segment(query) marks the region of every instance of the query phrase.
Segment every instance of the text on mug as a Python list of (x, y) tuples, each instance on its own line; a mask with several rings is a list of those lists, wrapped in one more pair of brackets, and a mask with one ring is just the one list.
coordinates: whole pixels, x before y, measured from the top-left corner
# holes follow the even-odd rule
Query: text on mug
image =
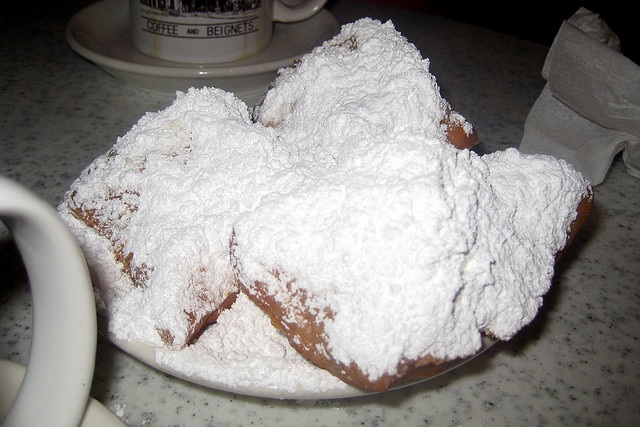
[(216, 24), (191, 24), (185, 25), (146, 18), (146, 23), (143, 31), (168, 37), (189, 38), (221, 38), (239, 36), (249, 34), (257, 31), (256, 18), (237, 22), (232, 22)]

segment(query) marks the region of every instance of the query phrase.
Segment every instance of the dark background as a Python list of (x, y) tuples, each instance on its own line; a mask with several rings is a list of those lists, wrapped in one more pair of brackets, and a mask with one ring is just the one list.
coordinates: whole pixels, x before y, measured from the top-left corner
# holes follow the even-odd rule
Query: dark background
[(487, 28), (550, 46), (563, 20), (567, 19), (582, 6), (599, 15), (621, 39), (622, 53), (639, 65), (640, 63), (639, 41), (640, 37), (640, 25), (633, 6), (634, 2), (623, 2), (618, 0), (606, 1), (561, 1), (498, 2), (480, 1), (469, 2), (458, 0), (357, 0), (362, 2), (409, 9), (433, 14)]
[[(501, 32), (550, 46), (563, 20), (567, 19), (582, 6), (601, 16), (621, 40), (622, 53), (637, 64), (640, 64), (640, 24), (633, 5), (638, 2), (624, 2), (620, 0), (557, 0), (500, 2), (456, 0), (355, 0), (359, 2), (407, 9), (441, 16)], [(80, 0), (76, 2), (56, 2), (49, 0), (32, 0), (25, 9), (25, 2), (12, 1), (4, 3), (0, 15), (0, 25), (5, 20), (12, 18), (53, 14), (71, 17), (83, 4), (87, 5), (97, 0)], [(328, 0), (329, 4), (337, 0)]]

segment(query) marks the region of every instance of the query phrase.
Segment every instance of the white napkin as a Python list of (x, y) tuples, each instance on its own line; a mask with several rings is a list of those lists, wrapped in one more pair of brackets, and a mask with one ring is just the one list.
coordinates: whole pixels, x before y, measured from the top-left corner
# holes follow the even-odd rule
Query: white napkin
[(570, 161), (594, 185), (600, 184), (604, 179), (615, 155), (622, 151), (623, 161), (629, 174), (640, 179), (640, 67), (620, 53), (620, 40), (599, 16), (581, 7), (574, 15), (563, 23), (548, 53), (542, 72), (547, 84), (531, 109), (525, 123), (524, 134), (520, 147), (521, 152), (547, 154)]

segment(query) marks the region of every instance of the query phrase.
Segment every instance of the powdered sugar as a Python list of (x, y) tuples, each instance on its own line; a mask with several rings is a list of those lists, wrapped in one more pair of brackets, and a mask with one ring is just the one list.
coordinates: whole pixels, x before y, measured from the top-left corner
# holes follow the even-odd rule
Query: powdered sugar
[[(207, 88), (183, 94), (166, 110), (145, 115), (108, 153), (95, 161), (72, 186), (68, 196), (71, 207), (95, 212), (108, 229), (111, 248), (132, 255), (130, 262), (135, 281), (124, 274), (109, 276), (121, 283), (100, 280), (97, 289), (100, 300), (104, 300), (108, 315), (115, 323), (127, 312), (127, 321), (114, 332), (157, 344), (159, 335), (170, 336), (172, 346), (178, 348), (186, 344), (198, 319), (217, 307), (229, 293), (237, 291), (229, 264), (228, 245), (232, 221), (237, 212), (251, 208), (265, 191), (278, 188), (279, 182), (286, 186), (287, 176), (273, 177), (277, 169), (270, 165), (265, 152), (270, 150), (274, 135), (272, 130), (251, 122), (247, 106), (230, 94)], [(60, 211), (71, 223), (78, 220), (65, 208)], [(120, 290), (113, 294), (113, 286)]]
[[(331, 357), (346, 364), (357, 363), (372, 378), (396, 371), (399, 362), (428, 355), (448, 359), (470, 355), (479, 349), (483, 331), (506, 339), (533, 318), (550, 283), (556, 251), (562, 248), (578, 202), (586, 193), (586, 183), (568, 164), (548, 157), (524, 156), (514, 150), (482, 156), (452, 147), (446, 140), (445, 116), (470, 132), (470, 125), (442, 99), (426, 59), (388, 24), (364, 19), (344, 27), (340, 35), (307, 55), (295, 68), (284, 69), (251, 118), (248, 107), (229, 93), (208, 88), (181, 93), (167, 110), (145, 115), (110, 151), (93, 162), (71, 188), (59, 210), (81, 242), (96, 283), (96, 300), (116, 338), (158, 345), (157, 361), (175, 371), (232, 386), (278, 387), (286, 391), (335, 389), (346, 386), (333, 376), (305, 361), (271, 324), (269, 318), (243, 295), (188, 347), (198, 322), (238, 289), (230, 263), (229, 242), (235, 231), (239, 278), (247, 286), (257, 280), (266, 284), (277, 300), (290, 307), (293, 322), (297, 308), (280, 282), (272, 280), (274, 268), (296, 281), (288, 284), (305, 290), (314, 309), (329, 308), (333, 316), (317, 317), (324, 327)], [(91, 229), (79, 219), (78, 208), (98, 223)]]
[(414, 360), (426, 355), (447, 359), (467, 356), (479, 350), (483, 330), (505, 340), (533, 318), (550, 283), (555, 253), (563, 247), (570, 221), (576, 217), (575, 208), (587, 189), (580, 175), (563, 162), (548, 158), (524, 157), (514, 150), (482, 157), (468, 151), (459, 151), (445, 142), (416, 134), (386, 134), (382, 137), (350, 142), (352, 152), (336, 159), (336, 165), (319, 180), (261, 204), (255, 211), (242, 215), (234, 225), (237, 245), (234, 252), (241, 265), (242, 283), (265, 282), (269, 294), (285, 297), (289, 280), (277, 280), (271, 272), (277, 270), (295, 279), (294, 288), (306, 289), (309, 307), (335, 312), (333, 318), (322, 319), (332, 358), (345, 364), (357, 363), (373, 380), (386, 373), (394, 373), (402, 359)]
[(232, 309), (222, 313), (215, 326), (207, 329), (196, 343), (180, 351), (162, 349), (157, 352), (157, 359), (159, 363), (186, 376), (194, 376), (211, 383), (217, 383), (230, 387), (277, 388), (280, 392), (287, 393), (309, 390), (321, 391), (345, 389), (345, 384), (327, 372), (309, 363), (289, 345), (287, 339), (274, 328), (268, 317), (243, 294), (240, 294)]
[[(282, 137), (279, 144), (286, 147), (291, 156), (299, 156), (303, 167), (309, 167), (309, 158), (314, 160), (313, 167), (323, 167), (323, 162), (330, 162), (350, 145), (344, 141), (361, 139), (391, 131), (418, 130), (443, 139), (446, 129), (441, 123), (448, 110), (448, 103), (441, 97), (435, 78), (429, 71), (429, 60), (422, 58), (418, 50), (396, 31), (391, 21), (384, 24), (366, 18), (344, 26), (339, 35), (317, 48), (292, 68), (280, 70), (280, 75), (254, 111), (259, 123), (278, 128)], [(462, 124), (467, 122), (458, 115)]]

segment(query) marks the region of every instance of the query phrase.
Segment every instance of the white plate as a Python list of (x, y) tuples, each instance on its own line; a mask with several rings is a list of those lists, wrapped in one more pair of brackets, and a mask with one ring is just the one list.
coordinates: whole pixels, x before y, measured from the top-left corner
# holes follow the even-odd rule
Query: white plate
[[(8, 411), (10, 406), (18, 392), (26, 370), (25, 366), (21, 364), (2, 359), (0, 362), (0, 383), (3, 385), (0, 388), (0, 420)], [(108, 410), (99, 402), (92, 398), (89, 399), (79, 427), (92, 427), (97, 426), (108, 427), (125, 426), (121, 420)]]
[[(209, 379), (195, 375), (188, 375), (158, 363), (155, 356), (157, 348), (142, 342), (119, 339), (109, 333), (109, 340), (122, 350), (146, 364), (158, 370), (191, 383), (197, 384), (209, 388), (232, 393), (264, 398), (279, 399), (308, 400), (316, 400), (339, 399), (357, 397), (375, 394), (362, 391), (346, 384), (336, 388), (322, 391), (302, 389), (291, 391), (275, 385), (269, 387), (259, 386), (231, 385), (223, 382), (213, 381)], [(402, 384), (392, 389), (393, 390), (406, 387), (429, 380), (454, 369), (477, 357), (494, 345), (497, 341), (489, 337), (482, 336), (482, 348), (473, 356), (443, 364), (439, 369), (430, 376), (422, 379)]]
[(274, 78), (278, 69), (292, 65), (297, 58), (337, 34), (339, 30), (339, 23), (332, 14), (324, 9), (308, 20), (289, 24), (275, 23), (272, 44), (259, 55), (240, 61), (218, 64), (186, 64), (167, 61), (148, 56), (136, 50), (132, 43), (128, 27), (129, 13), (127, 0), (102, 0), (87, 7), (74, 15), (67, 25), (66, 38), (71, 48), (112, 75), (148, 90), (169, 93), (194, 87), (209, 86), (221, 88), (234, 93), (249, 105), (254, 105)]

